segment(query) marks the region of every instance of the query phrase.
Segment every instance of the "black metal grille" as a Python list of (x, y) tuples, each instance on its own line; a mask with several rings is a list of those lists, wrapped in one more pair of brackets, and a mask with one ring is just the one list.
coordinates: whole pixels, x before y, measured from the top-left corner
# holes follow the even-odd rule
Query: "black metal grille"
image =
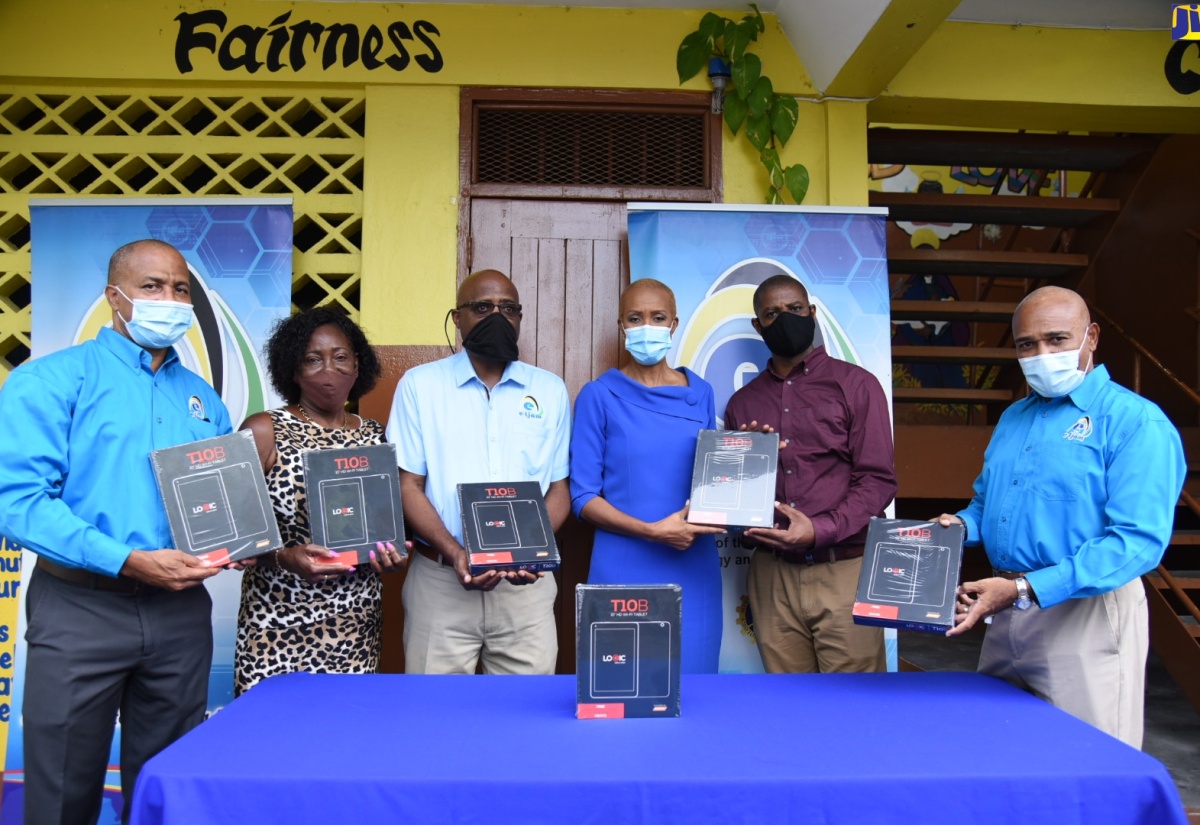
[(704, 113), (642, 113), (607, 111), (569, 111), (545, 109), (479, 108), (475, 183), (629, 187), (707, 187), (705, 139)]

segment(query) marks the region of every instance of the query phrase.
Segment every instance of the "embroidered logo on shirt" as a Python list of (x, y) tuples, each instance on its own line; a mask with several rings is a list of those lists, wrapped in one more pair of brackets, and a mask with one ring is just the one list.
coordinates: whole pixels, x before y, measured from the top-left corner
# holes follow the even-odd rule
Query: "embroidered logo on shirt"
[(188, 399), (188, 410), (191, 417), (202, 421), (207, 420), (205, 417), (203, 404), (201, 400), (198, 396), (194, 395)]
[(1062, 434), (1063, 439), (1082, 442), (1092, 434), (1093, 428), (1090, 416), (1083, 416)]
[(542, 420), (543, 414), (537, 401), (533, 396), (525, 396), (521, 405), (520, 415), (529, 419)]

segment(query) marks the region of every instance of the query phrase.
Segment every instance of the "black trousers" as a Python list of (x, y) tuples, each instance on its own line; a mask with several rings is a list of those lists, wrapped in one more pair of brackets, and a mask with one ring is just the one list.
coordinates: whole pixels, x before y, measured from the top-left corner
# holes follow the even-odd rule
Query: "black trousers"
[(142, 595), (107, 592), (74, 585), (35, 567), (28, 587), (26, 608), (28, 653), (24, 690), (24, 820), (27, 825), (92, 824), (99, 818), (105, 777), (118, 713), (121, 729), (120, 763), (124, 808), (121, 820), (128, 821), (136, 778), (146, 761), (203, 720), (212, 655), (211, 600), (203, 585), (179, 592), (155, 591)]

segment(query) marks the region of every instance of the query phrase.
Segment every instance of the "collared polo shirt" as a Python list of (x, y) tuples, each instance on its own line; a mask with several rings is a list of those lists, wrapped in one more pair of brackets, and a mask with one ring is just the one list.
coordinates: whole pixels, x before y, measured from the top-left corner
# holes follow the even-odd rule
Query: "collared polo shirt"
[(151, 371), (151, 353), (109, 328), (103, 328), (95, 339), (28, 362), (12, 372), (0, 393), (0, 426), (7, 430), (0, 440), (0, 532), (59, 564), (116, 577), (132, 549), (152, 550), (174, 546), (149, 454), (156, 450), (232, 432), (226, 408), (213, 388), (182, 365), (172, 348), (157, 372)]
[(477, 375), (465, 350), (453, 356), (408, 370), (398, 385), (387, 427), (388, 440), (396, 445), (400, 469), (426, 477), (425, 493), (451, 534), (462, 544), (463, 538), (457, 487), (459, 483), (538, 481), (544, 495), (552, 482), (568, 477), (570, 410), (568, 393), (561, 379), (547, 371), (519, 361), (511, 362), (490, 392)]
[(789, 504), (812, 519), (816, 550), (850, 543), (862, 546), (871, 516), (880, 516), (897, 491), (889, 406), (879, 381), (867, 370), (832, 357), (819, 345), (786, 376), (777, 375), (770, 366), (730, 397), (723, 421), (730, 430), (755, 421), (772, 427), (788, 445), (779, 452), (775, 499)]
[(1110, 591), (1157, 567), (1170, 539), (1175, 509), (1187, 469), (1178, 431), (1158, 406), (1112, 381), (1105, 366), (1098, 366), (1067, 396), (1047, 400), (1034, 393), (1013, 404), (1001, 415), (985, 453), (983, 469), (974, 486), (975, 495), (969, 506), (958, 514), (967, 526), (968, 545), (982, 542), (995, 569), (1026, 573), (1042, 607)]

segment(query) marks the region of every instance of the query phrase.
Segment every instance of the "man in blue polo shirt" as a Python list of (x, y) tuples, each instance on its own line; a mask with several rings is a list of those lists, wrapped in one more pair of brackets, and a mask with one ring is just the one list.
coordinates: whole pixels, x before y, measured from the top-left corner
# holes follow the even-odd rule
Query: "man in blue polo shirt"
[(463, 541), (458, 483), (539, 481), (555, 531), (569, 514), (568, 466), (570, 405), (565, 386), (558, 376), (518, 360), (518, 339), (522, 314), (518, 291), (509, 278), (493, 269), (470, 274), (460, 285), (452, 317), (462, 336), (463, 350), (447, 358), (408, 370), (397, 387), (387, 430), (388, 439), (397, 445), (405, 519), (415, 533), (414, 554), (403, 589), (405, 661), (408, 673), (474, 673), (479, 662), (486, 673), (553, 674), (558, 646), (553, 607), (557, 590), (554, 576), (494, 570), (471, 576)]
[(102, 329), (96, 339), (31, 361), (12, 372), (0, 394), (0, 420), (8, 431), (0, 442), (0, 531), (39, 554), (27, 591), (27, 661), (24, 690), (24, 814), (26, 823), (92, 823), (99, 815), (115, 720), (120, 713), (122, 788), (127, 819), (137, 774), (146, 760), (203, 720), (212, 650), (211, 602), (202, 582), (220, 570), (171, 547), (171, 534), (150, 462), (150, 451), (232, 432), (227, 411), (212, 387), (182, 365), (173, 347), (192, 324), (189, 269), (180, 254), (168, 244), (146, 239), (119, 248), (111, 258), (105, 295), (113, 312), (113, 327)]
[(992, 436), (970, 506), (956, 515), (942, 514), (940, 522), (961, 521), (967, 528), (967, 544), (984, 544), (995, 576), (961, 585), (955, 627), (947, 635), (962, 634), (988, 615), (994, 617), (986, 635), (977, 669), (1015, 684), (1136, 747), (1142, 746), (1144, 673), (1149, 644), (1146, 597), (1140, 577), (1157, 566), (1171, 537), (1174, 512), (1186, 469), (1179, 433), (1157, 406), (1113, 382), (1106, 368), (1093, 363), (1099, 333), (1082, 298), (1070, 290), (1047, 286), (1028, 295), (1013, 315), (1014, 344), (1031, 393), (1004, 412)]

